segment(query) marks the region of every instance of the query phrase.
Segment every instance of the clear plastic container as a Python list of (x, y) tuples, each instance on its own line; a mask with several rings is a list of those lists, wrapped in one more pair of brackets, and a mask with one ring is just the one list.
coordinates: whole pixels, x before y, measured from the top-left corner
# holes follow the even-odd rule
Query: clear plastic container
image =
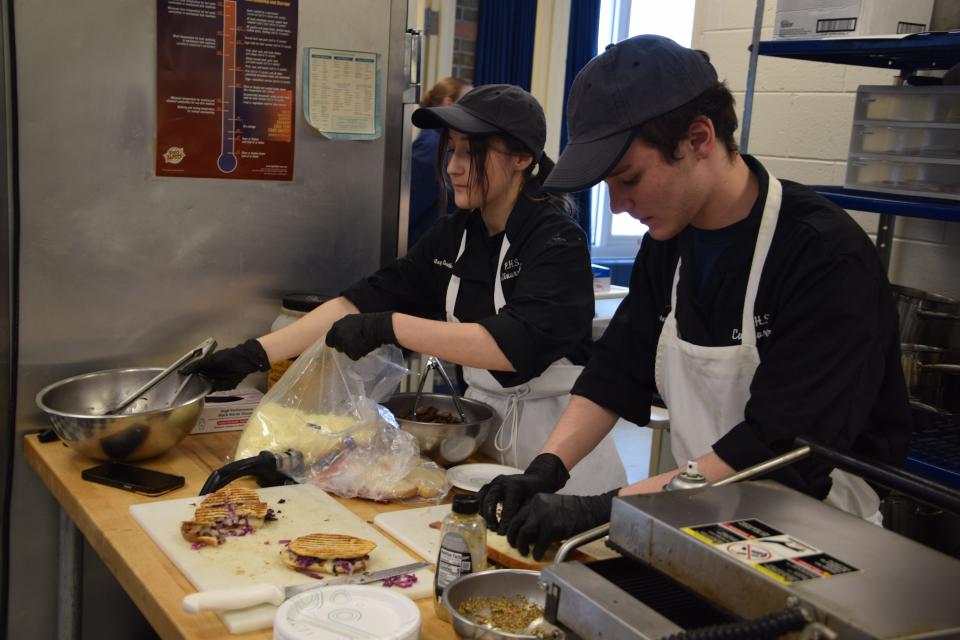
[(953, 126), (918, 126), (855, 124), (851, 133), (850, 156), (856, 156), (862, 154), (882, 154), (914, 156), (935, 159), (960, 159), (960, 124)]
[(845, 186), (849, 188), (917, 196), (944, 198), (960, 200), (960, 160), (925, 161), (917, 158), (899, 160), (863, 157), (851, 157), (848, 162)]
[(865, 85), (858, 87), (854, 117), (855, 121), (867, 120), (876, 121), (923, 122), (960, 123), (960, 86), (931, 86), (923, 87), (901, 86), (871, 86)]
[[(270, 327), (272, 333), (291, 324), (328, 300), (332, 299), (332, 296), (322, 294), (296, 293), (287, 295), (282, 298), (281, 310)], [(292, 358), (272, 364), (268, 375), (267, 388), (271, 388), (283, 375), (296, 358)]]

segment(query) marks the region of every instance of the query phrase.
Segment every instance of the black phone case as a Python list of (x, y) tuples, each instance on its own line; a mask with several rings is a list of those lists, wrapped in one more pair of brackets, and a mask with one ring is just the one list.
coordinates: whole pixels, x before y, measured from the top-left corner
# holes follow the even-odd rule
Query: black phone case
[[(82, 470), (81, 475), (84, 480), (98, 483), (148, 496), (155, 496), (164, 494), (184, 486), (185, 482), (184, 477), (139, 467), (118, 463), (106, 463), (98, 466)], [(128, 468), (135, 469), (139, 473), (147, 476), (156, 481), (156, 484), (146, 484), (142, 482), (125, 481), (109, 475), (110, 467), (117, 465), (121, 465)]]

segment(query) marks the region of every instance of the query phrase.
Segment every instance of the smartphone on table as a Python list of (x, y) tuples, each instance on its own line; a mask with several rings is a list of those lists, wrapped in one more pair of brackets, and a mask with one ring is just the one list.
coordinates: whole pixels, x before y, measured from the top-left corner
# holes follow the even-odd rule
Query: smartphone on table
[(184, 486), (185, 481), (184, 477), (117, 462), (109, 462), (83, 470), (81, 474), (83, 479), (123, 489), (148, 496), (154, 496), (161, 495)]

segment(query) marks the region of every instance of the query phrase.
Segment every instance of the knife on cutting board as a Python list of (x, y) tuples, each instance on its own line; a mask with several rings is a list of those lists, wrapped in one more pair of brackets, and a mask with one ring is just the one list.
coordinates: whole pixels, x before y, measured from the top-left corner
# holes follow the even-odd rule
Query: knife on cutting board
[(277, 606), (294, 595), (310, 590), (329, 586), (351, 584), (366, 584), (380, 581), (403, 574), (413, 573), (430, 565), (426, 562), (417, 562), (374, 572), (350, 575), (319, 582), (283, 587), (268, 583), (262, 583), (241, 587), (202, 591), (185, 596), (182, 602), (183, 609), (190, 614), (206, 610), (219, 611), (241, 609), (261, 604), (272, 604)]

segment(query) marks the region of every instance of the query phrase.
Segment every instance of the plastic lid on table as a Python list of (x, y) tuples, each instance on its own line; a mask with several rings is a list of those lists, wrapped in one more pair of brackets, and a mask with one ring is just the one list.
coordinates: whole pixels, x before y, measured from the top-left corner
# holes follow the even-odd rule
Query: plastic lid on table
[(414, 602), (404, 595), (378, 585), (351, 585), (322, 587), (298, 594), (285, 602), (278, 608), (274, 622), (274, 640), (338, 640), (350, 638), (377, 638), (385, 640), (412, 640), (419, 637), (421, 618), (420, 611)]

